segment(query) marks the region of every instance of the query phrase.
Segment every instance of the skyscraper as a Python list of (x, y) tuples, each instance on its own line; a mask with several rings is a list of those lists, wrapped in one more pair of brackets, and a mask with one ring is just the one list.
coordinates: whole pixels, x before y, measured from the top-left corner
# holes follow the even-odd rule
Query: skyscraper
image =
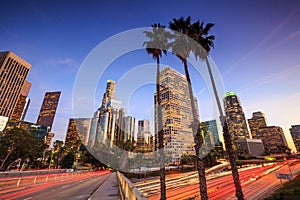
[(144, 119), (138, 121), (138, 127), (137, 142), (136, 151), (139, 152), (149, 152), (153, 150), (153, 136), (151, 135), (150, 128), (150, 124), (149, 120)]
[(22, 88), (24, 84), (28, 74), (31, 67), (31, 64), (21, 58), (12, 52), (9, 51), (5, 52), (0, 52), (0, 116), (2, 116), (10, 118), (13, 113), (19, 97)]
[(66, 137), (65, 141), (65, 145), (70, 148), (73, 149), (79, 149), (82, 143), (84, 145), (88, 145), (89, 139), (89, 135), (91, 123), (91, 119), (89, 118), (70, 118), (69, 121)]
[(257, 139), (261, 139), (264, 145), (265, 150), (267, 154), (274, 153), (283, 153), (280, 151), (280, 147), (283, 146), (289, 147), (288, 146), (288, 145), (282, 128), (278, 126), (268, 126), (266, 127), (262, 127), (257, 131), (256, 136)]
[(249, 132), (247, 127), (247, 123), (245, 117), (242, 107), (236, 93), (232, 92), (228, 92), (225, 94), (224, 103), (225, 110), (226, 116), (226, 120), (228, 125), (229, 133), (231, 134), (233, 143), (236, 148), (236, 143), (237, 139), (246, 138), (250, 138)]
[(101, 108), (106, 108), (107, 104), (111, 99), (115, 99), (115, 93), (114, 95), (116, 82), (112, 80), (108, 80), (107, 83), (106, 87), (106, 91), (103, 95), (102, 104)]
[(30, 90), (31, 86), (31, 82), (29, 82), (25, 80), (25, 82), (23, 86), (19, 97), (16, 105), (14, 109), (14, 111), (11, 118), (17, 120), (22, 120), (22, 117), (24, 120), (25, 116), (26, 112), (25, 112), (28, 107), (29, 106), (25, 106), (28, 105), (28, 100), (26, 100)]
[(291, 125), (293, 126), (289, 129), (293, 140), (296, 148), (297, 152), (300, 152), (300, 125)]
[[(160, 77), (159, 76), (161, 85), (160, 90), (160, 95), (162, 111), (162, 119), (164, 139), (164, 146), (166, 155), (170, 160), (171, 163), (177, 163), (180, 161), (180, 157), (184, 154), (188, 154), (193, 155), (195, 154), (193, 146), (194, 142), (193, 132), (190, 126), (193, 120), (187, 82), (186, 77), (182, 74), (175, 70), (170, 67), (166, 67), (161, 70)], [(155, 138), (155, 150), (157, 150), (159, 142), (157, 132), (157, 122), (156, 120), (155, 127), (156, 125)], [(196, 99), (194, 99), (196, 106), (194, 107), (198, 108)], [(155, 119), (157, 120), (157, 114), (155, 110)], [(154, 98), (154, 102), (156, 106), (156, 98)]]
[(207, 121), (203, 122), (206, 123), (208, 130), (211, 134), (213, 137), (213, 141), (212, 141), (214, 146), (218, 146), (221, 147), (222, 145), (221, 141), (220, 143), (219, 133), (216, 120), (209, 120), (211, 121)]
[(40, 125), (49, 126), (51, 131), (55, 115), (59, 100), (61, 93), (60, 91), (56, 92), (46, 92), (40, 111), (37, 121), (37, 124)]
[(124, 142), (128, 141), (128, 140), (132, 143), (134, 142), (134, 138), (135, 126), (135, 118), (131, 116), (126, 116), (124, 119), (124, 123), (125, 127), (124, 129), (125, 135)]
[(250, 128), (251, 134), (253, 139), (258, 139), (257, 134), (257, 132), (260, 128), (268, 126), (267, 125), (267, 123), (265, 118), (265, 114), (259, 111), (258, 112), (254, 112), (251, 119), (248, 119), (248, 123)]

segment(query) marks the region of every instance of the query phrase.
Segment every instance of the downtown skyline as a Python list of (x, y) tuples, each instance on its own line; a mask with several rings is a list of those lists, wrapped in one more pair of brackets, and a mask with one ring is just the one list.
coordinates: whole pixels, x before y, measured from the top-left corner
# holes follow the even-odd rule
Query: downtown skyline
[[(45, 91), (62, 91), (61, 99), (58, 106), (53, 128), (55, 139), (64, 140), (69, 118), (72, 118), (72, 96), (73, 86), (77, 71), (85, 58), (94, 47), (109, 37), (129, 29), (149, 26), (154, 23), (159, 22), (166, 25), (174, 17), (186, 16), (190, 15), (192, 19), (215, 23), (210, 34), (216, 35), (215, 48), (211, 52), (211, 56), (219, 69), (222, 76), (226, 91), (235, 91), (240, 99), (247, 119), (251, 118), (252, 112), (261, 111), (265, 113), (270, 125), (277, 125), (283, 127), (285, 134), (289, 135), (289, 127), (300, 123), (299, 118), (300, 108), (298, 102), (300, 95), (300, 81), (298, 77), (300, 70), (298, 55), (300, 43), (300, 33), (298, 29), (300, 16), (300, 4), (296, 1), (265, 1), (243, 2), (233, 1), (227, 4), (220, 1), (212, 2), (205, 4), (201, 1), (198, 6), (196, 1), (184, 5), (172, 3), (168, 1), (157, 7), (152, 3), (146, 2), (142, 5), (135, 2), (123, 2), (98, 4), (92, 0), (90, 4), (79, 2), (72, 4), (65, 2), (44, 2), (32, 1), (28, 2), (18, 1), (11, 1), (3, 4), (5, 11), (0, 14), (2, 18), (8, 19), (0, 25), (0, 37), (1, 51), (9, 50), (14, 52), (32, 64), (28, 79), (33, 84), (29, 94), (31, 103), (25, 120), (34, 122), (37, 118), (43, 95)], [(121, 58), (112, 64), (111, 70), (102, 77), (99, 83), (97, 91), (96, 102), (100, 106), (105, 84), (108, 79), (118, 80), (123, 73), (138, 65), (155, 62), (143, 50), (128, 55), (125, 59)], [(192, 74), (192, 82), (198, 100), (201, 121), (212, 120), (210, 108), (212, 103), (205, 85)], [(139, 119), (149, 119), (149, 110), (143, 110), (142, 105), (137, 104), (138, 111), (132, 109), (132, 115)], [(169, 65), (182, 72), (181, 63), (175, 59), (169, 54), (170, 59), (163, 57), (162, 64)], [(154, 84), (138, 90), (133, 96), (135, 102), (139, 101), (144, 92), (154, 90)], [(153, 106), (153, 98), (142, 101), (148, 106)], [(22, 14), (11, 14), (13, 9), (22, 10)], [(122, 70), (117, 70), (118, 66), (122, 66)], [(130, 12), (125, 10), (130, 8)]]

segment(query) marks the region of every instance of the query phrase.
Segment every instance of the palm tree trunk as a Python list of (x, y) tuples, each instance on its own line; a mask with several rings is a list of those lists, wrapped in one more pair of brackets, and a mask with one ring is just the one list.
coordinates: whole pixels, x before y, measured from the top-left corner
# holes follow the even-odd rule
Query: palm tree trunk
[(238, 172), (236, 162), (236, 155), (234, 151), (232, 146), (232, 142), (230, 134), (228, 130), (227, 124), (224, 117), (223, 112), (218, 94), (215, 83), (214, 79), (210, 65), (208, 58), (206, 55), (205, 59), (209, 74), (213, 89), (215, 98), (216, 98), (217, 105), (219, 112), (222, 126), (223, 130), (223, 134), (226, 150), (227, 151), (230, 162), (232, 174), (236, 190), (236, 196), (239, 200), (243, 200), (245, 198), (244, 197), (241, 186)]
[(227, 123), (224, 119), (223, 126), (223, 133), (226, 150), (228, 154), (230, 162), (231, 167), (232, 175), (234, 182), (236, 190), (236, 194), (235, 194), (238, 200), (244, 200), (244, 196), (242, 190), (242, 188), (240, 182), (238, 170), (237, 171), (236, 156), (235, 151), (233, 150), (231, 138), (229, 131), (228, 130)]
[(202, 145), (203, 141), (203, 139), (200, 133), (200, 123), (196, 113), (197, 111), (195, 105), (195, 103), (192, 89), (190, 76), (189, 73), (187, 64), (187, 60), (184, 60), (184, 68), (188, 86), (189, 95), (191, 104), (192, 114), (193, 116), (192, 129), (194, 137), (195, 149), (197, 158), (197, 168), (199, 179), (200, 195), (202, 200), (206, 200), (208, 199), (207, 190), (206, 180), (205, 171), (205, 165), (203, 159), (199, 157), (200, 153), (200, 149)]
[(157, 59), (157, 63), (156, 82), (156, 99), (157, 119), (157, 127), (159, 142), (159, 148), (160, 168), (160, 191), (161, 195), (160, 199), (162, 200), (166, 200), (166, 190), (165, 175), (166, 177), (165, 164), (164, 145), (164, 140), (162, 124), (162, 115), (160, 99), (160, 61), (158, 56)]
[(208, 58), (208, 56), (206, 56), (205, 59), (209, 74), (211, 82), (213, 88), (214, 94), (217, 104), (218, 110), (221, 118), (222, 117), (225, 115), (223, 115), (223, 111), (221, 105), (218, 93), (216, 87), (214, 79), (210, 65)]

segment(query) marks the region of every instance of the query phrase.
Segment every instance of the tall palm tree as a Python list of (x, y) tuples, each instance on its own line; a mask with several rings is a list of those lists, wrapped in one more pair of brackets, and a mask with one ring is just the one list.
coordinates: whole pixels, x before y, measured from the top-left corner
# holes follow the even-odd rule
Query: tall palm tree
[(191, 25), (190, 37), (192, 38), (202, 46), (202, 48), (196, 47), (191, 49), (196, 57), (205, 60), (208, 70), (217, 105), (219, 111), (221, 122), (223, 130), (223, 134), (226, 150), (228, 154), (230, 162), (232, 173), (233, 178), (236, 190), (236, 196), (239, 200), (243, 200), (244, 198), (239, 178), (239, 174), (237, 169), (236, 160), (236, 155), (233, 149), (231, 136), (228, 130), (227, 122), (226, 121), (222, 109), (218, 93), (216, 87), (213, 75), (209, 61), (209, 52), (214, 46), (213, 40), (215, 39), (215, 36), (209, 34), (210, 29), (215, 25), (211, 23), (207, 23), (204, 27), (204, 22), (198, 21)]
[(194, 137), (194, 141), (195, 145), (194, 147), (196, 152), (196, 160), (197, 168), (199, 179), (200, 195), (202, 200), (208, 200), (206, 181), (205, 170), (204, 160), (200, 156), (200, 150), (203, 143), (203, 139), (200, 133), (200, 122), (197, 115), (197, 111), (193, 94), (189, 72), (187, 62), (189, 55), (192, 50), (192, 46), (190, 43), (189, 37), (191, 29), (191, 18), (189, 15), (186, 19), (182, 17), (178, 19), (174, 18), (172, 22), (169, 22), (169, 29), (174, 30), (175, 40), (171, 44), (172, 50), (176, 55), (182, 62), (184, 66), (184, 69), (188, 86), (188, 90), (190, 99), (193, 121), (191, 125)]
[(157, 131), (159, 143), (158, 150), (159, 148), (160, 166), (160, 182), (161, 200), (166, 200), (166, 188), (165, 177), (166, 173), (165, 168), (164, 145), (164, 140), (162, 128), (162, 113), (161, 109), (160, 90), (160, 59), (163, 54), (167, 55), (168, 43), (168, 39), (172, 37), (170, 33), (165, 30), (165, 26), (159, 23), (152, 25), (152, 31), (145, 31), (144, 33), (149, 39), (149, 41), (144, 42), (143, 46), (146, 46), (146, 50), (149, 55), (152, 55), (153, 59), (155, 59), (157, 63), (156, 76), (156, 97), (157, 127)]

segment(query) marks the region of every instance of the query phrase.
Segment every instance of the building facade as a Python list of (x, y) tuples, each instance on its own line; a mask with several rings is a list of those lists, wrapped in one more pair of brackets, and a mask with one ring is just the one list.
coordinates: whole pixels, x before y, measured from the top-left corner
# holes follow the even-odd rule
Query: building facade
[(246, 138), (250, 138), (250, 135), (247, 127), (247, 123), (245, 117), (241, 104), (238, 97), (237, 97), (236, 93), (232, 92), (227, 92), (225, 95), (224, 101), (224, 105), (226, 117), (226, 119), (228, 126), (229, 132), (231, 135), (232, 140), (235, 148), (236, 148), (236, 141), (239, 139)]
[(287, 142), (282, 128), (278, 126), (269, 126), (267, 127), (261, 127), (257, 132), (256, 138), (261, 139), (264, 145), (264, 147), (267, 155), (268, 154), (281, 153), (280, 148), (280, 147), (284, 146), (288, 147)]
[(24, 120), (29, 103), (28, 103), (29, 101), (27, 97), (29, 93), (31, 86), (31, 82), (29, 82), (25, 80), (25, 82), (23, 86), (19, 97), (16, 105), (14, 109), (14, 111), (11, 118), (15, 120)]
[(69, 121), (66, 137), (65, 141), (65, 145), (70, 149), (74, 149), (76, 150), (80, 148), (81, 144), (86, 145), (88, 145), (89, 140), (89, 136), (91, 124), (91, 119), (89, 118), (70, 118)]
[(248, 119), (248, 122), (251, 133), (253, 139), (258, 139), (257, 133), (260, 128), (267, 127), (267, 122), (265, 116), (265, 114), (259, 111), (258, 112), (254, 112), (251, 119)]
[(209, 131), (212, 136), (213, 140), (212, 141), (213, 146), (218, 147), (222, 147), (222, 144), (219, 137), (219, 133), (216, 120), (211, 120), (207, 121), (204, 121), (204, 122), (207, 126), (208, 131)]
[(56, 92), (46, 92), (43, 101), (40, 111), (37, 121), (37, 124), (40, 125), (49, 126), (51, 131), (56, 112), (59, 100), (61, 93), (62, 92), (58, 91)]
[(20, 95), (22, 89), (26, 79), (31, 67), (29, 63), (12, 52), (9, 51), (5, 52), (0, 52), (0, 116), (11, 118)]
[(125, 135), (124, 141), (126, 142), (127, 141), (131, 141), (129, 142), (134, 143), (134, 139), (135, 127), (135, 118), (131, 116), (126, 116), (124, 119), (124, 127), (125, 125), (124, 129)]
[(149, 120), (144, 119), (138, 121), (138, 130), (137, 137), (136, 152), (152, 152), (153, 150), (153, 137), (150, 130), (150, 124)]
[(300, 152), (300, 125), (292, 125), (292, 126), (289, 130), (296, 148), (297, 152)]
[(258, 139), (254, 139), (242, 138), (237, 140), (237, 146), (239, 151), (245, 153), (243, 154), (247, 154), (255, 156), (260, 156), (264, 155), (265, 151), (264, 146), (262, 140)]
[[(180, 158), (183, 154), (194, 155), (195, 153), (193, 146), (194, 142), (193, 132), (190, 125), (193, 121), (193, 117), (191, 109), (191, 106), (186, 78), (184, 75), (175, 70), (170, 67), (166, 67), (160, 71), (160, 94), (162, 113), (162, 122), (163, 126), (162, 129), (164, 137), (164, 147), (166, 155), (168, 162), (173, 163), (180, 163)], [(158, 131), (157, 110), (155, 110), (155, 150), (159, 149), (158, 148), (159, 140), (158, 135)], [(154, 96), (154, 103), (156, 106), (156, 93)], [(198, 108), (196, 99), (194, 99), (196, 106), (194, 107)], [(199, 116), (198, 111), (197, 114)]]

